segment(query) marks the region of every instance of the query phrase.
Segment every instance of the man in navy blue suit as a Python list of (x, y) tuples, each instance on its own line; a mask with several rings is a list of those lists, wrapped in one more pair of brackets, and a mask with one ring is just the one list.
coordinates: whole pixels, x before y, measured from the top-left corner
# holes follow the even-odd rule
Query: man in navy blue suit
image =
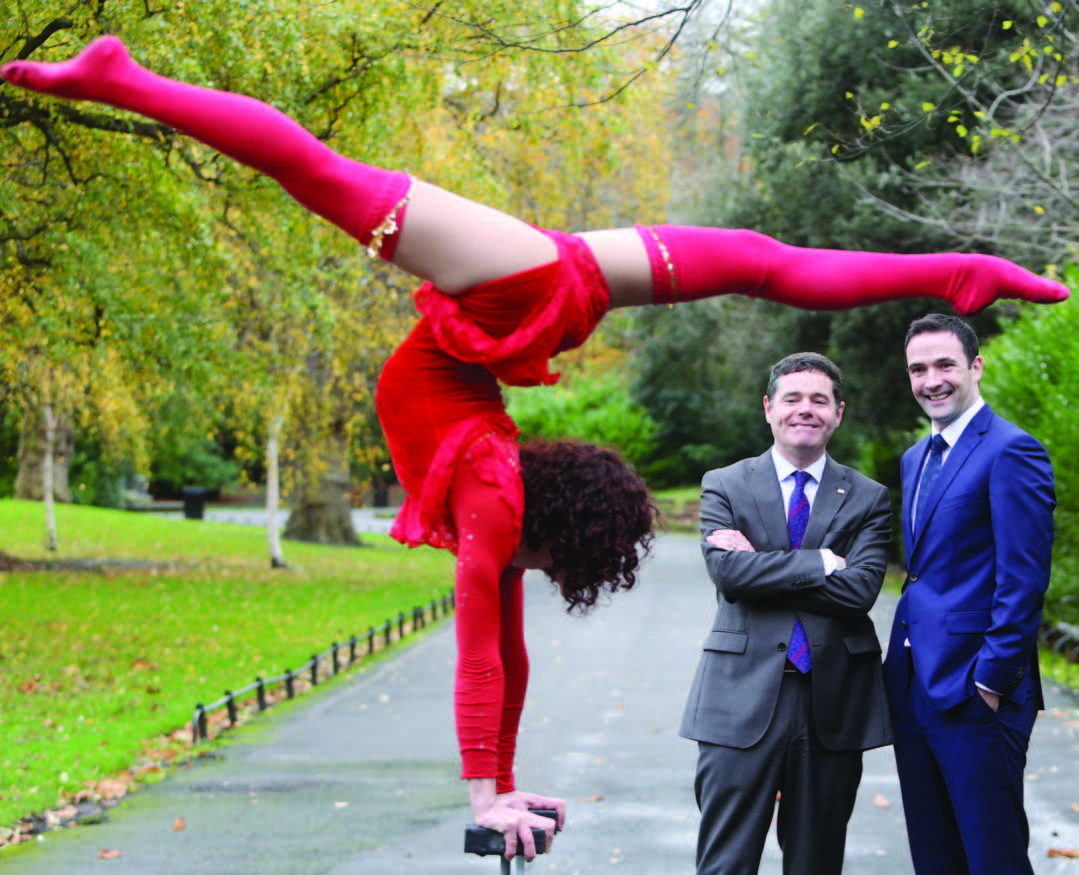
[(1029, 829), (1023, 805), (1023, 774), (1031, 729), (1043, 702), (1038, 670), (1037, 634), (1050, 573), (1055, 498), (1051, 462), (1038, 440), (992, 412), (979, 393), (983, 367), (976, 334), (962, 318), (933, 313), (911, 324), (905, 343), (908, 374), (915, 399), (931, 420), (931, 434), (907, 451), (902, 459), (903, 527), (907, 576), (897, 609), (884, 668), (886, 687), (895, 723), (895, 750), (913, 863), (917, 875), (1033, 875), (1028, 855)]

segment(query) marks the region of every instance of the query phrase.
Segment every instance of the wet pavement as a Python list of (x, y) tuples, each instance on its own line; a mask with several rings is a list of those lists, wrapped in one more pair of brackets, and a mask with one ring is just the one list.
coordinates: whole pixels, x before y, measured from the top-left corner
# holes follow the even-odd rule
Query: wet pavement
[[(91, 872), (240, 875), (388, 875), (393, 872), (462, 875), (498, 872), (499, 862), (463, 855), (463, 828), (471, 821), (465, 787), (459, 779), (452, 710), (453, 624), (445, 623), (401, 647), (395, 656), (264, 714), (224, 747), (222, 759), (195, 763), (115, 807), (104, 824), (48, 834), (32, 848), (0, 856), (3, 875), (80, 875)], [(694, 536), (662, 536), (637, 588), (584, 618), (568, 617), (542, 575), (526, 578), (526, 626), (533, 671), (518, 749), (518, 786), (567, 799), (569, 823), (550, 854), (525, 867), (530, 874), (616, 872), (644, 875), (692, 873), (697, 817), (692, 791), (695, 746), (676, 735), (682, 706), (715, 605)], [(1036, 725), (1027, 773), (1027, 804), (1032, 830), (1031, 855), (1037, 875), (1079, 875), (1079, 860), (1048, 857), (1049, 849), (1079, 849), (1079, 731), (1079, 700), (1050, 688), (1048, 709)], [(859, 798), (850, 828), (845, 872), (854, 875), (912, 875), (891, 748), (868, 752)], [(782, 870), (774, 835), (769, 838), (761, 873), (776, 875)], [(895, 598), (883, 597), (875, 612), (879, 626), (887, 627)], [(106, 847), (123, 856), (98, 860)]]

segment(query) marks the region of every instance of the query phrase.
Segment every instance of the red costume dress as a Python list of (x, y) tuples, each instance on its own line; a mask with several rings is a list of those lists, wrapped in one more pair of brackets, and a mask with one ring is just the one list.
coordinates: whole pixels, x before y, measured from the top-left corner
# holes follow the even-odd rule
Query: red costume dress
[(519, 550), (525, 499), (514, 424), (507, 414), (496, 378), (513, 385), (536, 385), (557, 380), (547, 367), (550, 356), (582, 344), (608, 310), (608, 287), (588, 247), (574, 235), (545, 231), (556, 243), (559, 256), (555, 262), (478, 286), (459, 296), (445, 295), (428, 283), (414, 295), (423, 318), (386, 364), (380, 378), (376, 403), (397, 475), (407, 495), (391, 534), (409, 546), (429, 545), (453, 551), (457, 557), (456, 591), (458, 658), (455, 692), (455, 711), (464, 778), (496, 777), (499, 793), (514, 789), (512, 768), (517, 729), (527, 683), (528, 666), (523, 637), (521, 571), (510, 566)]

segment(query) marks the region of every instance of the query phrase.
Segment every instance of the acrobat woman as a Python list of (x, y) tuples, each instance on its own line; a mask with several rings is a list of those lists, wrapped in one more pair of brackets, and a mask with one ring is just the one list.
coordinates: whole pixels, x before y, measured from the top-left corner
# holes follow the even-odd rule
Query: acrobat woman
[(557, 583), (570, 608), (588, 609), (602, 592), (629, 588), (637, 582), (640, 557), (651, 544), (655, 510), (642, 481), (611, 451), (572, 442), (518, 446), (516, 428), (505, 411), (498, 384), (533, 385), (552, 382), (548, 359), (585, 341), (609, 308), (684, 302), (733, 292), (814, 310), (838, 310), (914, 296), (943, 298), (959, 313), (974, 312), (1002, 297), (1049, 303), (1066, 299), (1068, 289), (996, 257), (964, 254), (900, 255), (797, 248), (747, 230), (661, 226), (565, 233), (541, 229), (401, 173), (375, 168), (337, 154), (289, 118), (255, 99), (165, 79), (136, 64), (118, 38), (107, 36), (92, 42), (78, 57), (62, 63), (12, 62), (1, 69), (9, 84), (59, 97), (105, 103), (155, 119), (273, 178), (297, 201), (355, 238), (372, 253), (425, 281), (415, 298), (423, 318), (383, 368), (376, 402), (398, 476), (408, 495), (393, 531), (402, 543), (448, 548), (456, 553), (457, 653), (455, 712), (463, 769), (477, 823), (506, 833), (506, 856), (535, 854), (530, 826), (543, 827), (553, 839), (554, 823), (528, 810), (551, 806), (563, 820), (564, 802), (515, 789), (512, 764), (528, 672), (523, 633), (522, 569), (541, 568)]

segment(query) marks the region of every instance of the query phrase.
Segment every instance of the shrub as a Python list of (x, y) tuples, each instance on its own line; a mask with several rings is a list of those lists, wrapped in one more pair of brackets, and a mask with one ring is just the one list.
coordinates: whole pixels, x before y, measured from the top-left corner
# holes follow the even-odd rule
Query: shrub
[(579, 373), (551, 387), (506, 390), (509, 410), (521, 431), (521, 439), (543, 438), (552, 440), (574, 438), (619, 450), (642, 475), (647, 477), (658, 426), (644, 409), (630, 400), (625, 378), (621, 373), (612, 371), (600, 375)]
[[(1074, 623), (1079, 621), (1079, 447), (1074, 435), (1079, 434), (1079, 411), (1073, 394), (1079, 382), (1079, 309), (1067, 304), (1054, 307), (1027, 308), (1005, 333), (992, 341), (985, 350), (985, 372), (982, 379), (983, 394), (996, 411), (1038, 438), (1046, 447), (1052, 460), (1056, 480), (1057, 506), (1055, 514), (1056, 539), (1054, 547), (1053, 576), (1046, 604), (1046, 618)], [(1079, 283), (1079, 273), (1072, 269), (1067, 278), (1074, 291)]]

